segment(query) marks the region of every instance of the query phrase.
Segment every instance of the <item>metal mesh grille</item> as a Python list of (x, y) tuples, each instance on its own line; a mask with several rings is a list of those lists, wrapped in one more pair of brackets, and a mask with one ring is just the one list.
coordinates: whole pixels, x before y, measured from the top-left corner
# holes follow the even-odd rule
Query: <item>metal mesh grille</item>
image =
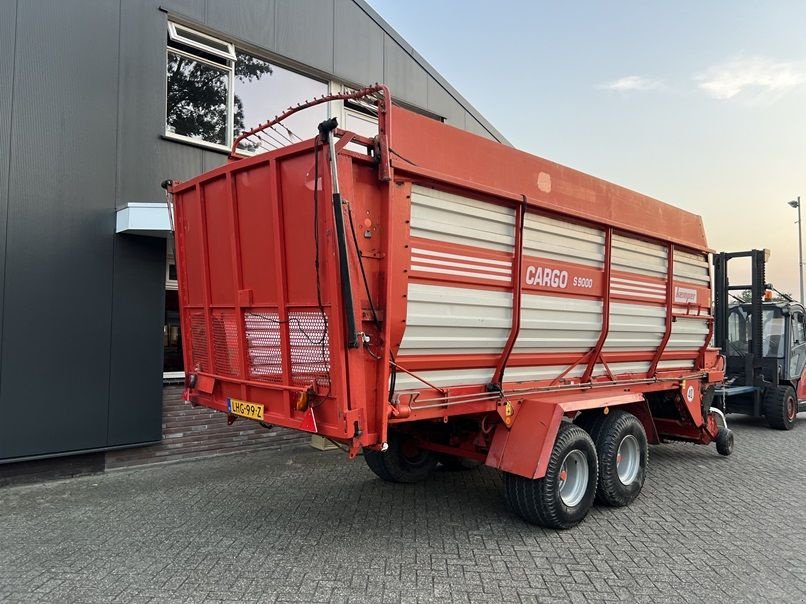
[(248, 352), (249, 366), (249, 376), (252, 380), (276, 383), (282, 382), (282, 358), (281, 335), (279, 317), (277, 311), (268, 311), (264, 312), (248, 312), (244, 314), (244, 319)]
[(208, 343), (205, 316), (203, 311), (190, 312), (191, 350), (191, 355), (192, 367), (186, 370), (194, 370), (198, 367), (200, 371), (204, 372), (209, 371), (208, 352)]
[(235, 377), (239, 376), (240, 359), (238, 341), (238, 334), (234, 311), (214, 311), (211, 315), (215, 371), (216, 375)]
[(291, 384), (307, 385), (315, 382), (321, 385), (328, 385), (330, 381), (329, 371), (330, 367), (328, 334), (326, 322), (320, 311), (290, 311), (288, 320), (291, 352)]

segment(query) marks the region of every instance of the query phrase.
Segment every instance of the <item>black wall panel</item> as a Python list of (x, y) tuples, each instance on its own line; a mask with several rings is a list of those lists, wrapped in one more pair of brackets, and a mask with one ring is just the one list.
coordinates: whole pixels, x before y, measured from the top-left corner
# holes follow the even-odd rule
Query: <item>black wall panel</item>
[(0, 458), (105, 446), (107, 433), (112, 265), (114, 221), (117, 103), (118, 2), (28, 0), (18, 4), (11, 147), (2, 348), (0, 375)]
[(108, 442), (110, 446), (156, 441), (161, 438), (162, 386), (162, 336), (164, 305), (166, 239), (128, 235), (118, 235), (115, 239), (114, 293), (112, 319), (111, 371), (109, 397)]

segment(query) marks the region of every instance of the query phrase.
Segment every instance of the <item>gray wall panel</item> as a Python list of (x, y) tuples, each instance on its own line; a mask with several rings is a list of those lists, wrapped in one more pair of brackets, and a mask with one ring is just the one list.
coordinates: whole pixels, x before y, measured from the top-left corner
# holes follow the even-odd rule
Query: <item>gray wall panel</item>
[(204, 150), (202, 154), (202, 170), (205, 171), (211, 170), (224, 164), (227, 160), (227, 155), (213, 151)]
[(118, 204), (133, 201), (159, 201), (164, 197), (155, 174), (160, 164), (160, 151), (164, 148), (160, 136), (164, 133), (166, 80), (166, 40), (167, 16), (157, 9), (158, 3), (154, 1), (150, 7), (144, 7), (142, 3), (123, 1), (121, 9), (119, 142), (118, 181)]
[(334, 53), (335, 75), (349, 82), (361, 85), (366, 85), (383, 81), (384, 57), (384, 33), (353, 0), (335, 0)]
[(429, 76), (427, 85), (428, 93), (428, 100), (427, 109), (432, 112), (445, 118), (445, 122), (456, 127), (461, 128), (465, 128), (465, 109), (437, 82)]
[(164, 139), (165, 125), (165, 84), (166, 15), (155, 8), (146, 11), (138, 2), (124, 2), (122, 8), (119, 133), (119, 147), (117, 204), (121, 205), (133, 201), (162, 201), (165, 195), (159, 184), (165, 179), (185, 180), (200, 173), (203, 169), (202, 157), (205, 151), (199, 147)]
[(208, 151), (193, 146), (166, 140), (160, 140), (155, 158), (155, 165), (148, 177), (150, 182), (155, 184), (159, 193), (158, 201), (164, 200), (164, 191), (158, 186), (163, 180), (168, 179), (183, 181), (201, 174), (204, 170), (203, 158)]
[(204, 23), (206, 18), (206, 0), (150, 0), (146, 3), (141, 0), (122, 0), (122, 5), (131, 4), (136, 6), (139, 5), (139, 10), (142, 11), (145, 4), (149, 4), (155, 8), (160, 7), (166, 10), (170, 13), (187, 17), (200, 23)]
[(18, 3), (17, 56), (14, 84), (15, 100), (11, 145), (14, 151), (11, 163), (1, 380), (0, 458), (102, 446), (106, 444), (111, 309), (112, 245), (110, 234), (114, 228), (117, 88), (118, 3), (75, 0), (69, 3), (41, 0)]
[[(3, 339), (3, 307), (5, 272), (6, 233), (8, 212), (9, 164), (11, 155), (10, 138), (14, 66), (14, 58), (16, 19), (16, 0), (1, 0), (0, 5), (0, 79), (5, 85), (0, 86), (0, 344)], [(2, 390), (2, 381), (0, 381), (0, 393)], [(2, 359), (0, 355), (0, 367), (2, 367)], [(2, 408), (0, 408), (0, 419), (2, 416)]]
[(489, 139), (496, 140), (494, 136), (471, 114), (465, 110), (465, 124), (464, 128), (469, 131)]
[(390, 88), (392, 97), (401, 99), (423, 108), (427, 108), (428, 94), (428, 75), (424, 69), (412, 60), (410, 56), (388, 35), (384, 35), (384, 81)]
[(235, 2), (231, 0), (208, 0), (206, 25), (220, 32), (229, 34), (269, 51), (275, 51), (275, 0), (239, 0)]
[(330, 73), (333, 73), (333, 60), (334, 0), (276, 0), (277, 4), (275, 30), (277, 52), (296, 61)]
[(155, 441), (161, 439), (162, 343), (165, 285), (165, 240), (160, 238), (119, 235), (115, 237), (115, 262), (108, 432), (109, 446)]

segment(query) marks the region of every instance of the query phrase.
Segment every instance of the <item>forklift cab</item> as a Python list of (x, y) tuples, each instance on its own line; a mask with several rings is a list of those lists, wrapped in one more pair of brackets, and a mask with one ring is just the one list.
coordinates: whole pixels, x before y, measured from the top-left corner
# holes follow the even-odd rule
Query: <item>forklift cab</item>
[(800, 390), (798, 383), (806, 365), (806, 325), (804, 321), (804, 309), (800, 304), (784, 303), (764, 303), (761, 308), (761, 342), (760, 349), (754, 348), (752, 339), (754, 315), (752, 303), (733, 305), (728, 312), (726, 347), (723, 352), (726, 356), (726, 375), (731, 376), (748, 375), (746, 364), (752, 361), (753, 351), (760, 350), (758, 360), (765, 380), (772, 383), (790, 382)]
[[(782, 301), (772, 302), (767, 291), (773, 288), (765, 280), (765, 265), (769, 255), (768, 250), (750, 250), (741, 252), (722, 252), (714, 255), (714, 340), (726, 359), (724, 384), (715, 391), (720, 407), (727, 413), (743, 413), (757, 417), (764, 416), (772, 428), (788, 430), (793, 427), (798, 411), (806, 410), (806, 379), (802, 379), (806, 365), (806, 331), (803, 305), (782, 294)], [(728, 262), (736, 258), (748, 258), (751, 265), (751, 284), (731, 285), (728, 279)], [(730, 305), (729, 298), (736, 298), (731, 291), (750, 290), (750, 301)]]

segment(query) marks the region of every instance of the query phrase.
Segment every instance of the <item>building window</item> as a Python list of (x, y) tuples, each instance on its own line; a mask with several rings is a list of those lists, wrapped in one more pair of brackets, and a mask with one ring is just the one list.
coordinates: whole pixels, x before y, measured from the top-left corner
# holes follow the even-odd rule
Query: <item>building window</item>
[(232, 135), (232, 85), (234, 74), (235, 52), (234, 45), (170, 22), (167, 55), (166, 134), (223, 147), (228, 145)]
[[(238, 51), (235, 70), (234, 119), (234, 130), (236, 135), (282, 113), (289, 107), (328, 93), (328, 84), (321, 82), (270, 63), (258, 57)], [(318, 133), (317, 125), (328, 118), (328, 107), (323, 103), (292, 115), (276, 127), (260, 134), (265, 138), (263, 148), (279, 147), (313, 138)], [(239, 149), (247, 152), (257, 150), (247, 141), (243, 141)]]
[[(264, 59), (236, 49), (234, 44), (174, 23), (169, 23), (167, 53), (166, 136), (224, 149), (230, 147), (235, 136), (279, 114), (292, 105), (328, 93), (327, 84), (275, 65)], [(263, 134), (262, 149), (282, 146), (312, 138), (317, 132), (317, 125), (328, 117), (328, 109), (323, 105), (296, 114), (284, 121), (283, 126)], [(249, 153), (259, 150), (255, 145), (244, 143), (239, 150)]]

